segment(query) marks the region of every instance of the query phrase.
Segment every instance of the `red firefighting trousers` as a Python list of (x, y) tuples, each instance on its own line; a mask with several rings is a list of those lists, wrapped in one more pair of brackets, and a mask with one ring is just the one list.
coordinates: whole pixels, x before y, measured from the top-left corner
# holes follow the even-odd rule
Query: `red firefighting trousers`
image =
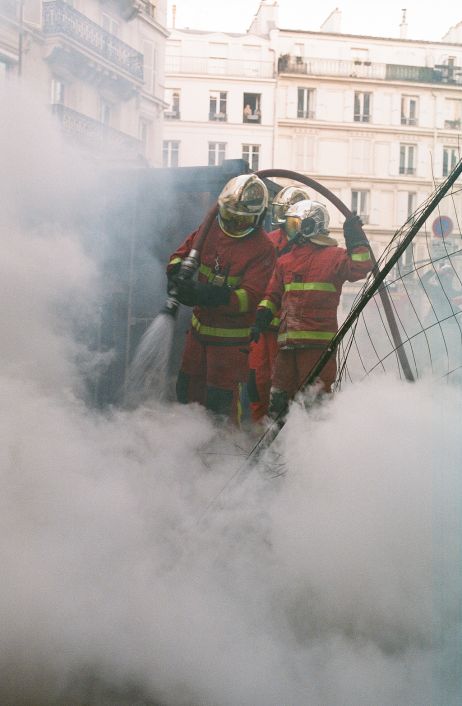
[(202, 342), (190, 329), (187, 335), (181, 366), (177, 381), (177, 398), (180, 403), (198, 402), (215, 413), (227, 416), (238, 425), (240, 423), (242, 412), (242, 396), (248, 373), (248, 347), (242, 343), (233, 345), (214, 345)]
[(277, 336), (277, 331), (269, 330), (261, 333), (258, 341), (251, 344), (249, 357), (248, 394), (250, 402), (250, 406), (251, 418), (253, 422), (257, 422), (268, 414), (272, 373), (276, 356), (278, 351)]
[[(272, 383), (273, 387), (286, 392), (291, 400), (292, 399), (324, 351), (318, 348), (299, 348), (297, 349), (280, 349), (277, 354), (274, 367)], [(324, 392), (331, 392), (331, 387), (335, 380), (337, 367), (335, 355), (333, 356), (324, 367), (319, 376)]]

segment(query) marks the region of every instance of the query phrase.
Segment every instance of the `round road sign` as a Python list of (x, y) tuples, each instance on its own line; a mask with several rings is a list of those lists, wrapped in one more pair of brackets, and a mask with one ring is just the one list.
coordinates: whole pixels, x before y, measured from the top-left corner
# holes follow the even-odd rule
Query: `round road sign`
[(453, 222), (450, 217), (443, 215), (438, 217), (433, 221), (432, 228), (432, 232), (435, 237), (448, 237), (452, 233), (453, 227)]

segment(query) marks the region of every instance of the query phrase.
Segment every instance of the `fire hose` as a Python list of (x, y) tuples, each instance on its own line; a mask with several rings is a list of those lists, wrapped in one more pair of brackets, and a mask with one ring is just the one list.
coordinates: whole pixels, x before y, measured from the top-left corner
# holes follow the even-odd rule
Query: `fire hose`
[[(200, 253), (218, 211), (218, 206), (216, 202), (208, 211), (205, 218), (200, 227), (194, 243), (194, 247), (183, 261), (179, 270), (178, 277), (185, 280), (193, 277), (200, 264)], [(351, 212), (340, 199), (324, 186), (315, 180), (309, 177), (291, 170), (279, 169), (268, 169), (255, 172), (261, 178), (280, 177), (300, 182), (318, 192), (328, 200), (346, 217), (352, 216)], [(388, 293), (385, 287), (379, 287), (379, 293), (390, 330), (405, 377), (409, 381), (413, 381), (414, 377), (403, 345)], [(175, 318), (180, 305), (175, 287), (172, 287), (163, 308), (164, 312)], [(371, 256), (374, 266), (374, 274), (377, 275), (377, 262), (371, 249)], [(358, 228), (362, 227), (358, 224)]]
[[(278, 169), (269, 169), (256, 172), (260, 178), (276, 177), (285, 178), (298, 181), (318, 192), (332, 203), (346, 218), (352, 215), (352, 213), (339, 198), (332, 193), (329, 189), (311, 178), (290, 170)], [(414, 381), (414, 377), (405, 351), (403, 345), (389, 296), (385, 287), (381, 286), (378, 291), (390, 331), (405, 378), (409, 381)], [(378, 272), (376, 259), (370, 247), (370, 252), (374, 268), (373, 273), (376, 277)]]
[[(186, 280), (192, 278), (200, 265), (200, 253), (218, 211), (218, 206), (216, 202), (209, 210), (199, 229), (195, 239), (194, 246), (186, 257), (182, 262), (177, 276), (181, 279)], [(169, 295), (165, 303), (162, 311), (175, 318), (177, 315), (180, 304), (177, 291), (173, 285), (169, 290)]]

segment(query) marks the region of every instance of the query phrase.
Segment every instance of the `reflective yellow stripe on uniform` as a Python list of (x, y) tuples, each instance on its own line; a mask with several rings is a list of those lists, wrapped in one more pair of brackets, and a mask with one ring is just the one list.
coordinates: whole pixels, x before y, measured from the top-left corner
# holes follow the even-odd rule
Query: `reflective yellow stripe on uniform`
[(278, 335), (278, 343), (284, 343), (290, 340), (300, 339), (307, 340), (323, 340), (327, 341), (332, 339), (336, 334), (332, 332), (316, 331), (290, 331), (285, 333)]
[(178, 257), (173, 257), (169, 262), (168, 264), (169, 266), (177, 264), (182, 262), (182, 258)]
[(249, 298), (246, 289), (237, 289), (233, 291), (237, 297), (239, 304), (239, 313), (245, 313), (249, 311)]
[(371, 257), (369, 252), (365, 252), (361, 253), (356, 253), (351, 255), (351, 260), (356, 261), (362, 262), (371, 260)]
[(247, 338), (250, 334), (250, 327), (244, 328), (224, 328), (212, 327), (202, 324), (193, 313), (192, 320), (192, 326), (196, 332), (206, 336), (210, 336), (222, 338)]
[(271, 300), (263, 300), (259, 303), (258, 308), (262, 308), (263, 307), (269, 309), (270, 309), (273, 314), (276, 314), (276, 307)]
[(278, 328), (280, 325), (281, 320), (279, 317), (275, 317), (271, 320), (270, 325), (271, 327)]
[(284, 285), (285, 292), (290, 291), (331, 291), (335, 292), (336, 288), (334, 284), (327, 282), (292, 282)]
[[(201, 264), (199, 268), (199, 273), (200, 273), (207, 277), (208, 281), (212, 281), (217, 274), (209, 267), (207, 265)], [(233, 287), (238, 285), (242, 278), (237, 276), (227, 276), (225, 281), (229, 285)]]

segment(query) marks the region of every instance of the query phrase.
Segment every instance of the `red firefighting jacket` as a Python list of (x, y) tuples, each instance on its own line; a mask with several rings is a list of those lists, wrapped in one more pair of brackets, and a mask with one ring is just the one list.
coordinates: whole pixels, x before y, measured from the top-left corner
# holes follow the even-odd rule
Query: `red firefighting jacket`
[(350, 256), (344, 248), (333, 246), (321, 246), (308, 242), (294, 246), (289, 253), (283, 255), (279, 258), (263, 299), (258, 308), (269, 308), (274, 314), (280, 310), (281, 323), (279, 328), (278, 343), (280, 348), (312, 347), (325, 346), (333, 337), (338, 329), (337, 310), (344, 281), (356, 281), (364, 278), (371, 269), (372, 263), (369, 247), (361, 246), (354, 249)]
[[(276, 250), (277, 257), (280, 257), (284, 249), (288, 247), (288, 241), (287, 236), (285, 232), (281, 227), (268, 233), (268, 237), (273, 244)], [(270, 325), (270, 330), (275, 332), (279, 329), (280, 321), (280, 315), (277, 311), (276, 314), (273, 318)]]
[[(250, 327), (254, 322), (257, 305), (262, 297), (273, 270), (276, 257), (275, 250), (263, 229), (259, 229), (242, 238), (234, 238), (225, 234), (215, 219), (201, 249), (198, 281), (211, 283), (220, 286), (229, 286), (233, 289), (229, 304), (211, 308), (195, 306), (193, 310), (192, 326), (195, 333), (202, 341), (213, 344), (248, 343), (250, 332)], [(167, 270), (184, 259), (193, 247), (198, 231), (194, 231), (171, 256)]]

